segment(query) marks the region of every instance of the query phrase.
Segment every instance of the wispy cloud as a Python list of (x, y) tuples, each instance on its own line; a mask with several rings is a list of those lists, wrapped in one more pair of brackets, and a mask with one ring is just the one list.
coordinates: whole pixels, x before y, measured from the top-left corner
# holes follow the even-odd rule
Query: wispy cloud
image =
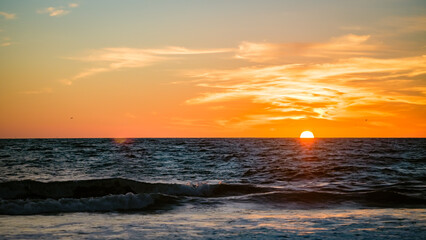
[(264, 43), (244, 42), (239, 45), (236, 57), (237, 58), (243, 59), (254, 62), (266, 62), (295, 60), (296, 57), (299, 62), (303, 58), (320, 58), (343, 57), (359, 56), (369, 54), (379, 47), (367, 42), (370, 38), (370, 35), (359, 35), (349, 34), (340, 37), (334, 38), (327, 42), (321, 43), (283, 43), (279, 44), (269, 43)]
[(0, 45), (1, 47), (5, 47), (9, 46), (13, 44), (10, 38), (6, 37), (5, 37), (1, 39)]
[(21, 91), (20, 94), (29, 95), (36, 95), (41, 94), (52, 93), (53, 91), (53, 89), (51, 88), (49, 88), (45, 87), (47, 88), (36, 89), (38, 90), (33, 90)]
[(50, 16), (60, 16), (65, 15), (69, 13), (69, 11), (62, 8), (48, 7), (48, 8), (41, 10), (38, 11), (38, 13), (43, 14), (48, 14)]
[(79, 6), (77, 3), (71, 3), (67, 5), (69, 6), (63, 7), (64, 6), (58, 7), (48, 7), (44, 9), (36, 11), (39, 13), (42, 14), (47, 14), (50, 16), (61, 16), (66, 15), (70, 12), (72, 8), (75, 8)]
[(0, 12), (0, 16), (4, 16), (3, 17), (8, 20), (14, 19), (16, 18), (16, 14), (4, 12)]
[(1, 47), (6, 47), (12, 45), (12, 43), (10, 42), (4, 42), (0, 44)]
[(166, 47), (168, 48), (154, 49), (119, 48), (106, 48), (98, 50), (94, 50), (85, 56), (70, 58), (71, 59), (80, 61), (89, 62), (101, 65), (101, 67), (97, 67), (89, 68), (68, 79), (62, 81), (65, 83), (70, 85), (75, 80), (92, 76), (96, 74), (127, 68), (136, 68), (143, 67), (159, 62), (173, 59), (173, 56), (182, 55), (187, 55), (208, 54), (228, 52), (232, 50), (228, 49), (189, 49), (181, 47)]
[[(426, 108), (426, 86), (424, 79), (426, 72), (426, 56), (391, 58), (378, 58), (374, 56), (380, 50), (371, 44), (367, 44), (368, 36), (347, 35), (342, 37), (332, 39), (326, 43), (294, 44), (272, 44), (264, 43), (260, 44), (244, 43), (240, 45), (237, 56), (241, 59), (253, 62), (262, 63), (264, 65), (225, 70), (215, 70), (191, 71), (186, 74), (193, 77), (197, 86), (206, 88), (205, 92), (196, 97), (187, 100), (187, 104), (215, 104), (219, 102), (245, 101), (253, 107), (263, 109), (257, 114), (252, 114), (241, 116), (228, 120), (221, 120), (222, 124), (227, 121), (227, 123), (249, 125), (264, 124), (268, 122), (287, 119), (302, 119), (306, 118), (321, 119), (341, 119), (350, 117), (359, 116), (359, 109), (363, 109), (363, 115), (370, 116), (392, 116), (398, 108), (405, 109), (409, 106)], [(301, 60), (291, 64), (280, 64), (280, 60), (293, 56), (302, 56), (308, 59)], [(392, 104), (395, 108), (370, 108), (370, 106)], [(325, 58), (325, 61), (316, 61), (317, 57)]]
[[(225, 69), (192, 70), (185, 72), (198, 87), (205, 88), (203, 92), (185, 102), (189, 105), (206, 105), (205, 109), (213, 111), (226, 111), (227, 107), (237, 102), (251, 110), (244, 113), (232, 113), (221, 119), (199, 119), (207, 124), (240, 126), (251, 126), (286, 120), (313, 119), (320, 121), (333, 120), (346, 121), (347, 119), (363, 117), (374, 117), (376, 121), (368, 121), (369, 125), (390, 126), (386, 121), (377, 120), (396, 116), (407, 109), (416, 109), (411, 112), (420, 112), (426, 108), (426, 84), (423, 79), (426, 74), (426, 55), (405, 57), (383, 57), (384, 45), (380, 45), (369, 35), (348, 34), (343, 36), (332, 38), (328, 41), (315, 43), (260, 43), (244, 42), (234, 49), (191, 49), (179, 47), (170, 47), (154, 49), (120, 48), (107, 48), (90, 51), (82, 56), (70, 59), (90, 63), (92, 66), (65, 80), (64, 83), (70, 84), (76, 80), (93, 76), (97, 74), (129, 68), (139, 68), (189, 55), (223, 53), (228, 53), (234, 60), (249, 66), (233, 68), (230, 66)], [(195, 124), (192, 121), (180, 121), (180, 124)], [(218, 104), (225, 107), (217, 108)]]
[(418, 33), (426, 31), (426, 16), (412, 16), (398, 17), (394, 16), (381, 19), (368, 25), (360, 26), (355, 25), (353, 26), (343, 26), (339, 28), (344, 31), (355, 32), (369, 32), (376, 37), (380, 38), (389, 42), (393, 38), (406, 35), (407, 34)]
[[(7, 47), (13, 44), (10, 38), (8, 37), (2, 37), (2, 39), (0, 41), (0, 47)], [(16, 14), (4, 12), (0, 12), (0, 16), (2, 16), (7, 20), (15, 19), (16, 18)], [(5, 30), (1, 29), (0, 28), (0, 32), (2, 32)]]

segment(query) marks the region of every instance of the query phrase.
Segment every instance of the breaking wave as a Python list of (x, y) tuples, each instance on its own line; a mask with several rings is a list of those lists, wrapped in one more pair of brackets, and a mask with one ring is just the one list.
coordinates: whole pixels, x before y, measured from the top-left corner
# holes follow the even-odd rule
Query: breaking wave
[(193, 184), (179, 184), (157, 183), (149, 183), (119, 178), (112, 178), (108, 179), (100, 179), (88, 180), (68, 181), (42, 182), (30, 180), (5, 182), (0, 184), (0, 199), (43, 199), (50, 198), (54, 199), (67, 198), (82, 198), (97, 197), (130, 193), (137, 194), (146, 193), (144, 194), (156, 193), (179, 196), (192, 196), (215, 197), (234, 195), (239, 195), (269, 191), (269, 188), (259, 187), (248, 184), (209, 184), (205, 183)]
[(166, 206), (174, 206), (186, 199), (198, 200), (216, 198), (227, 198), (231, 201), (242, 201), (291, 207), (296, 205), (300, 207), (307, 206), (329, 206), (334, 204), (351, 203), (372, 207), (405, 207), (409, 206), (426, 207), (426, 201), (423, 195), (415, 196), (388, 189), (352, 192), (297, 191), (284, 190), (280, 188), (262, 187), (250, 184), (209, 184), (205, 183), (197, 184), (184, 184), (150, 183), (118, 178), (102, 179), (70, 181), (42, 182), (29, 180), (5, 182), (0, 183), (0, 214), (11, 215), (21, 214), (25, 215), (32, 214), (70, 212), (100, 212), (145, 210), (156, 209)]
[(126, 193), (128, 194), (113, 195), (109, 195), (101, 197), (82, 198), (40, 199), (30, 199), (8, 200), (0, 200), (0, 214), (17, 215), (22, 215), (46, 213), (73, 212), (99, 212), (118, 211), (141, 210), (167, 202), (174, 199), (168, 196), (148, 194), (140, 194)]

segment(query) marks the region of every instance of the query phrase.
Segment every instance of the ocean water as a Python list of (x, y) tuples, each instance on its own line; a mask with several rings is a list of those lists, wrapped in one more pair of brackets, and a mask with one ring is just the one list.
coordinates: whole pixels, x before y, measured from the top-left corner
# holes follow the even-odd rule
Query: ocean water
[(311, 140), (289, 139), (198, 139), (32, 139), (0, 140), (0, 239), (193, 239), (340, 239), (344, 238), (365, 239), (426, 239), (426, 139), (317, 139)]

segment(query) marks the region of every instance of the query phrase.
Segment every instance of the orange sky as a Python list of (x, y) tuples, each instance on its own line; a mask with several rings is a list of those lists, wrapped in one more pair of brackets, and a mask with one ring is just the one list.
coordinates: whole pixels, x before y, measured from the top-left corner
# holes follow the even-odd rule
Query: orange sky
[(93, 137), (298, 137), (303, 130), (310, 130), (318, 137), (426, 137), (426, 3), (422, 1), (325, 1), (320, 5), (315, 1), (188, 1), (184, 4), (173, 1), (131, 1), (121, 4), (114, 1), (65, 1), (49, 2), (41, 1), (1, 1), (0, 7), (0, 138)]

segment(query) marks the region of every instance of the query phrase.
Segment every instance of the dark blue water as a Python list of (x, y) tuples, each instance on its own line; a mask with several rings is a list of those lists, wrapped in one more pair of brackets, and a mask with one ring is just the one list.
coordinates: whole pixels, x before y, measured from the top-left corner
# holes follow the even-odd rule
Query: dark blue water
[[(388, 215), (404, 209), (416, 210), (415, 224), (407, 227), (406, 231), (414, 231), (412, 237), (423, 237), (422, 231), (425, 225), (426, 189), (426, 139), (319, 139), (303, 141), (299, 139), (23, 139), (19, 140), (0, 140), (0, 214), (6, 217), (51, 214), (55, 216), (68, 213), (120, 214), (135, 214), (149, 218), (167, 213), (169, 219), (189, 213), (205, 217), (204, 212), (230, 211), (244, 219), (259, 211), (266, 211), (271, 214), (284, 211), (336, 211), (340, 209), (347, 211), (358, 211), (363, 209), (386, 210)], [(251, 210), (243, 213), (235, 213), (235, 209)], [(264, 219), (254, 225), (266, 223)], [(45, 237), (50, 235), (38, 235), (32, 237)], [(179, 226), (181, 220), (176, 220)]]

